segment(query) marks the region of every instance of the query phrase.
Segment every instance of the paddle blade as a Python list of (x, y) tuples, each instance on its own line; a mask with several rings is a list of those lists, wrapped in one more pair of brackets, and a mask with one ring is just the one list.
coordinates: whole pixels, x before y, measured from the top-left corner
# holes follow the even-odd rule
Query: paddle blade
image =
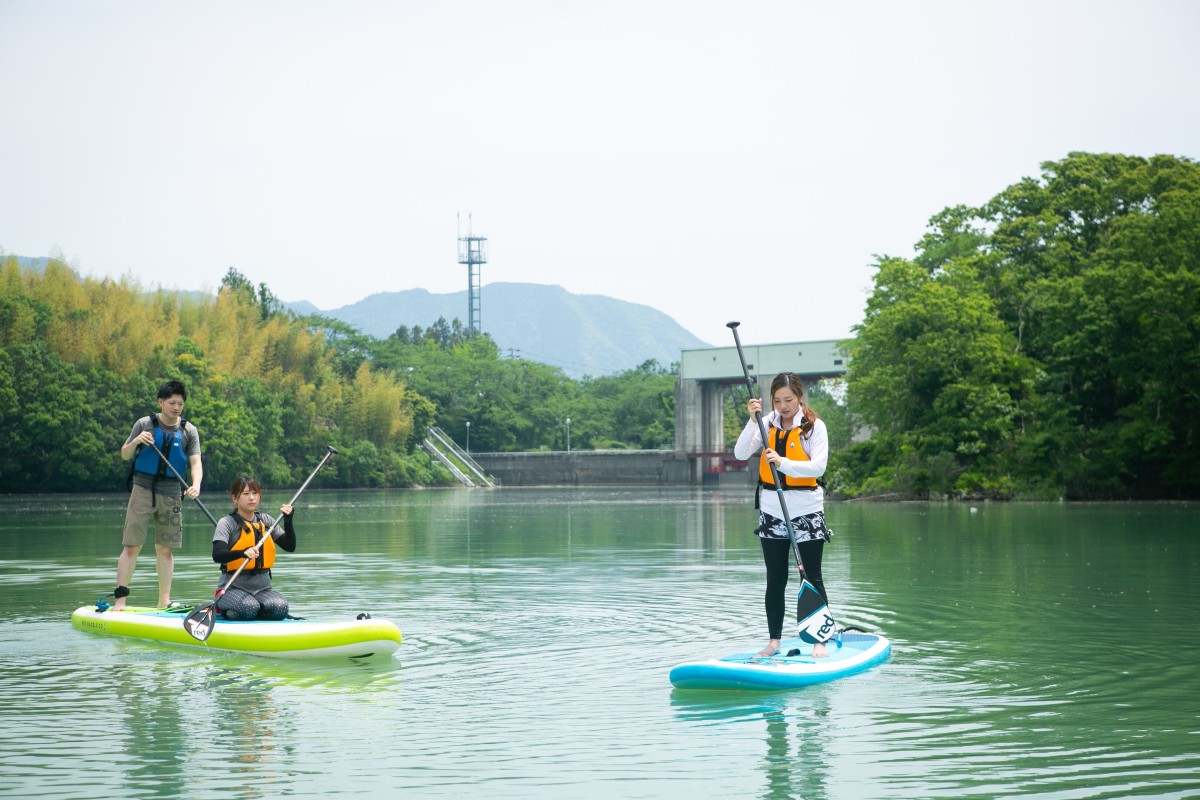
[(797, 605), (798, 635), (803, 641), (814, 644), (825, 642), (834, 635), (835, 622), (822, 596), (814, 586), (803, 578), (798, 596)]
[(214, 601), (197, 608), (184, 619), (184, 627), (189, 635), (201, 642), (205, 642), (211, 633), (215, 624), (216, 602)]

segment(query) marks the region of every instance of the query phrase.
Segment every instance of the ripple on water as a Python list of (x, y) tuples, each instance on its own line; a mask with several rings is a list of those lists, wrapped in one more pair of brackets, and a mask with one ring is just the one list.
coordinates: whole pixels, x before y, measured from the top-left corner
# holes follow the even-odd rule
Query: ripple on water
[[(342, 501), (315, 495), (302, 541), (337, 544), (293, 553), (277, 581), (299, 616), (346, 619), (363, 610), (399, 624), (405, 641), (392, 661), (320, 666), (180, 650), (92, 636), (69, 628), (70, 609), (111, 586), (114, 555), (111, 522), (96, 527), (94, 548), (80, 547), (77, 528), (48, 573), (19, 557), (20, 540), (6, 541), (0, 581), (0, 793), (33, 798), (90, 796), (163, 797), (371, 795), (518, 797), (1006, 797), (1195, 796), (1200, 792), (1194, 630), (1196, 590), (1186, 537), (1170, 543), (1170, 562), (1148, 560), (1097, 528), (1087, 539), (1030, 521), (987, 532), (958, 527), (955, 508), (858, 508), (825, 557), (838, 622), (881, 632), (894, 643), (890, 661), (861, 675), (789, 693), (673, 691), (666, 676), (673, 663), (748, 648), (764, 639), (762, 558), (741, 524), (693, 492), (669, 501), (654, 492), (565, 493), (362, 493)], [(175, 588), (182, 597), (211, 596), (214, 575), (204, 552), (178, 557)], [(1132, 610), (1142, 634), (1132, 646), (1112, 630), (1114, 608)], [(1131, 562), (1138, 568), (1137, 590), (1105, 594), (1100, 575), (1115, 578)], [(1085, 548), (1088, 562), (1078, 566), (1055, 555)], [(974, 515), (1025, 519), (1026, 508)], [(52, 502), (43, 512), (47, 524), (62, 526)], [(152, 583), (153, 568), (145, 562), (137, 575)]]

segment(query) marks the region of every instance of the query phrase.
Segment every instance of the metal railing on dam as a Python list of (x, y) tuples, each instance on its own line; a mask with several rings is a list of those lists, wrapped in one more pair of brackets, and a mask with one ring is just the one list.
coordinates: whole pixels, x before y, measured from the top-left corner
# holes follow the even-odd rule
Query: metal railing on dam
[(473, 488), (480, 486), (490, 488), (494, 487), (494, 478), (486, 474), (474, 459), (455, 443), (441, 428), (435, 426), (427, 429), (428, 436), (422, 443), (422, 447), (437, 461), (465, 486)]

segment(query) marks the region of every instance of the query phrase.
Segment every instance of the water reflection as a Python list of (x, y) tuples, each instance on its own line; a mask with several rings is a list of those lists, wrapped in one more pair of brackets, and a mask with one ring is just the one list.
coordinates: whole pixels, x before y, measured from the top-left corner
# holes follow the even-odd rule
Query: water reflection
[(802, 692), (702, 692), (691, 690), (672, 690), (671, 705), (679, 719), (689, 724), (715, 727), (725, 732), (733, 728), (749, 731), (738, 736), (754, 736), (762, 740), (758, 771), (761, 775), (761, 790), (752, 793), (767, 800), (788, 800), (799, 797), (816, 800), (829, 797), (828, 784), (831, 778), (830, 759), (826, 747), (830, 709), (828, 693), (820, 687), (810, 687)]
[(231, 656), (244, 680), (269, 687), (284, 686), (294, 689), (319, 689), (323, 692), (348, 695), (362, 694), (366, 695), (399, 688), (403, 663), (398, 657), (357, 661), (345, 659), (337, 661), (319, 662), (290, 661), (270, 659), (249, 659)]
[(105, 739), (122, 757), (117, 759), (123, 768), (121, 782), (137, 791), (155, 790), (178, 795), (184, 788), (185, 765), (189, 756), (188, 749), (177, 744), (189, 739), (180, 703), (188, 692), (178, 679), (180, 674), (172, 670), (162, 670), (159, 675), (148, 675), (146, 670), (136, 665), (125, 664), (115, 669), (93, 687), (93, 691), (109, 691), (115, 704), (111, 707), (115, 721), (110, 737)]
[(823, 728), (830, 710), (823, 693), (815, 693), (814, 699), (811, 705), (799, 712), (781, 708), (765, 714), (767, 751), (765, 766), (767, 777), (767, 787), (763, 797), (769, 800), (784, 800), (798, 796), (815, 800), (822, 800), (828, 796), (829, 766), (823, 743), (826, 735)]
[(221, 711), (215, 718), (214, 750), (227, 750), (230, 773), (238, 785), (238, 796), (250, 800), (266, 796), (265, 790), (288, 770), (278, 765), (279, 752), (294, 742), (298, 731), (289, 722), (293, 717), (281, 715), (273, 694), (274, 684), (254, 674), (235, 674), (212, 681), (209, 688), (220, 698)]

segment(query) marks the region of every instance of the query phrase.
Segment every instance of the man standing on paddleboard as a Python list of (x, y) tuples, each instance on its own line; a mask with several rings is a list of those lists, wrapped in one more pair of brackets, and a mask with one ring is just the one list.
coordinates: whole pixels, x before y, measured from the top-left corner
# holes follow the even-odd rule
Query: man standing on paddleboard
[[(155, 551), (159, 590), (157, 607), (162, 608), (170, 604), (171, 585), (173, 576), (173, 551), (182, 546), (182, 495), (195, 500), (199, 496), (203, 475), (199, 434), (196, 427), (182, 418), (187, 391), (181, 381), (170, 380), (160, 385), (156, 401), (161, 412), (138, 419), (120, 451), (123, 460), (133, 459), (130, 470), (130, 498), (127, 506), (113, 607), (114, 611), (124, 610), (138, 555), (146, 541), (151, 521), (155, 524)], [(182, 477), (189, 469), (192, 482), (184, 491)]]

